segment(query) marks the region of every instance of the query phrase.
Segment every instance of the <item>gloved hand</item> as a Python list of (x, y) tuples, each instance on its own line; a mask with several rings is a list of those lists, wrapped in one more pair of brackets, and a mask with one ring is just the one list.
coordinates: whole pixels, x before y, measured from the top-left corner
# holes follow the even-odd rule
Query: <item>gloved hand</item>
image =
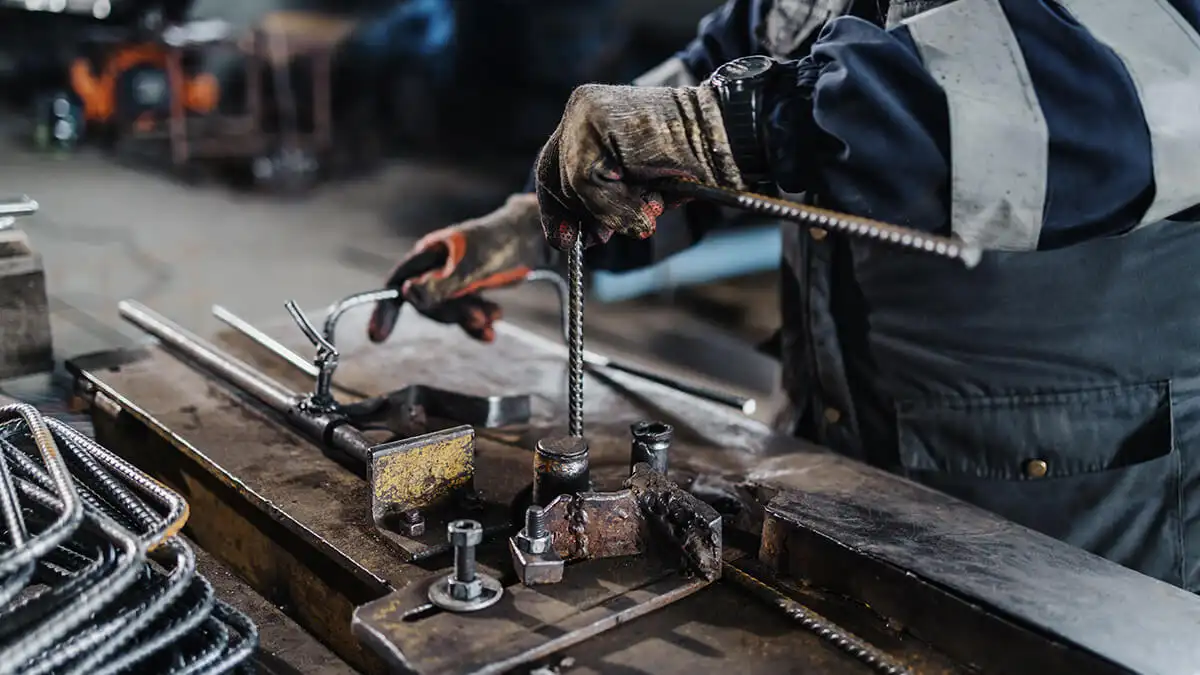
[(685, 178), (711, 185), (741, 190), (744, 184), (730, 150), (716, 94), (707, 86), (679, 88), (585, 85), (576, 89), (567, 103), (561, 123), (542, 150), (537, 165), (537, 192), (546, 239), (560, 251), (569, 247), (580, 228), (585, 234), (585, 246), (605, 242), (615, 233), (646, 239), (654, 233), (656, 217), (673, 204), (646, 184), (658, 178)]
[[(430, 233), (421, 239), (395, 269), (402, 270), (407, 262), (434, 250), (445, 251), (445, 263), (438, 269), (407, 280), (397, 280), (395, 271), (388, 282), (389, 288), (399, 283), (404, 298), (425, 315), (442, 322), (458, 324), (472, 337), (487, 342), (494, 340), (493, 323), (501, 317), (501, 308), (477, 295), (481, 291), (520, 282), (531, 269), (541, 264), (546, 256), (535, 195), (529, 194), (512, 195), (503, 206), (490, 214)], [(368, 328), (369, 339), (377, 343), (386, 340), (392, 332), (399, 314), (400, 302), (389, 301), (377, 303)]]

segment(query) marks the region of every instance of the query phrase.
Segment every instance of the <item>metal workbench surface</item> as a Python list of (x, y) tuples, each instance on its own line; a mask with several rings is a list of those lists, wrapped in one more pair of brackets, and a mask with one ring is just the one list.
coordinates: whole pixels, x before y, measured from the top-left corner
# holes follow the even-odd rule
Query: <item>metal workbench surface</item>
[[(872, 578), (884, 578), (894, 568), (940, 592), (958, 593), (1016, 616), (1021, 629), (1084, 645), (1092, 653), (1142, 672), (1191, 673), (1171, 664), (1200, 663), (1200, 642), (1179, 643), (1180, 636), (1200, 635), (1200, 605), (1190, 596), (916, 486), (771, 433), (767, 428), (732, 411), (623, 375), (587, 377), (585, 402), (593, 479), (610, 488), (628, 473), (629, 423), (647, 418), (664, 419), (676, 427), (671, 474), (683, 482), (696, 476), (741, 479), (750, 475), (804, 492), (797, 521), (809, 528), (848, 528), (848, 547), (882, 565)], [(136, 454), (129, 458), (185, 493), (193, 508), (188, 534), (346, 659), (363, 670), (380, 671), (383, 664), (359, 647), (349, 629), (352, 609), (427, 576), (431, 566), (402, 563), (391, 545), (373, 529), (366, 483), (238, 395), (157, 347), (117, 363), (112, 354), (77, 360), (83, 396), (95, 398), (97, 435)], [(478, 431), (476, 485), (487, 499), (507, 504), (528, 485), (533, 441), (562, 430), (566, 397), (565, 364), (560, 354), (539, 348), (505, 331), (492, 346), (470, 342), (458, 330), (406, 313), (389, 345), (366, 345), (361, 321), (345, 320), (339, 342), (343, 355), (336, 382), (373, 395), (416, 383), (483, 395), (534, 393), (534, 414), (530, 425), (499, 431)], [(722, 583), (571, 649), (571, 672), (695, 673), (734, 668), (739, 673), (854, 673), (871, 671), (732, 586)], [(956, 672), (963, 669), (919, 640), (903, 636), (867, 608), (823, 596), (824, 610), (923, 672)], [(226, 336), (222, 346), (301, 391), (312, 386), (308, 378), (238, 336)], [(1005, 566), (1020, 566), (1026, 552), (1056, 561), (1057, 577), (1032, 578), (1020, 588), (989, 588), (990, 580), (1019, 578)], [(305, 355), (309, 350), (293, 326), (280, 322), (263, 329)], [(1066, 599), (1094, 613), (1065, 621), (1053, 603)], [(901, 505), (879, 529), (861, 514), (884, 510), (892, 497)], [(973, 576), (953, 567), (976, 546), (994, 559), (973, 561)], [(503, 568), (500, 546), (481, 551), (481, 561)], [(940, 549), (928, 543), (954, 540), (969, 531), (969, 544)], [(1130, 616), (1155, 618), (1144, 630), (1128, 626)], [(845, 574), (870, 591), (871, 574)], [(1081, 587), (1086, 597), (1070, 598)], [(1087, 577), (1073, 580), (1070, 569)]]

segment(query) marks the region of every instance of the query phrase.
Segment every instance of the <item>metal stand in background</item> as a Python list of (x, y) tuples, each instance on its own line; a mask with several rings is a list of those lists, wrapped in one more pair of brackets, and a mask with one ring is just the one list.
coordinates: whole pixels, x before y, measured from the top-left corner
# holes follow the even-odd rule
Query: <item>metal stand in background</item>
[(38, 203), (26, 197), (0, 201), (0, 380), (48, 371), (53, 368), (53, 351), (45, 277), (41, 259), (32, 247), (25, 233), (15, 227), (16, 218), (36, 214)]

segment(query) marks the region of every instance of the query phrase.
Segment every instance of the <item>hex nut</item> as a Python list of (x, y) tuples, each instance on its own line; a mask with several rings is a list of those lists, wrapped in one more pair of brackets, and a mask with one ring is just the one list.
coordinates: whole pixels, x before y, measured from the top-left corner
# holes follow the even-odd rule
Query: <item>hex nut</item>
[(546, 552), (550, 549), (552, 540), (549, 535), (538, 537), (529, 537), (524, 529), (515, 536), (518, 545), (523, 552), (535, 554), (542, 554)]
[(401, 534), (407, 537), (420, 537), (424, 535), (426, 527), (424, 521), (419, 521), (415, 523), (400, 523), (397, 528)]
[(479, 577), (470, 582), (464, 582), (456, 580), (452, 574), (446, 581), (450, 596), (456, 600), (465, 601), (475, 600), (481, 596), (483, 588), (482, 581)]
[(458, 520), (450, 523), (447, 530), (449, 543), (455, 547), (473, 547), (479, 545), (482, 541), (483, 536), (482, 527), (478, 522), (470, 520)]
[(504, 596), (504, 588), (499, 580), (482, 573), (477, 576), (477, 581), (480, 585), (480, 592), (475, 598), (463, 600), (453, 596), (451, 588), (453, 572), (445, 575), (440, 575), (429, 585), (428, 598), (432, 604), (444, 610), (452, 612), (472, 612), (481, 610), (496, 604)]
[(424, 516), (418, 509), (408, 509), (398, 514), (396, 528), (402, 535), (409, 537), (417, 537), (421, 536), (425, 533), (426, 523)]
[(529, 586), (560, 583), (563, 579), (564, 569), (564, 562), (552, 548), (541, 554), (528, 553), (522, 550), (515, 537), (509, 539), (509, 544), (514, 570), (522, 584)]

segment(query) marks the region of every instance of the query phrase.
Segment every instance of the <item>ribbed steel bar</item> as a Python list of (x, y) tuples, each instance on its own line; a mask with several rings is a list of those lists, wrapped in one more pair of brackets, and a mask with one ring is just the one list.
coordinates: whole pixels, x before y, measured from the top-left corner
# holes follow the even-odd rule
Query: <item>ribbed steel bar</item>
[(569, 412), (569, 435), (580, 439), (584, 434), (584, 347), (583, 324), (584, 305), (583, 266), (584, 236), (581, 231), (576, 237), (568, 256), (569, 312), (568, 330)]
[(863, 217), (851, 215), (762, 195), (716, 187), (685, 180), (673, 179), (660, 184), (661, 189), (675, 196), (698, 199), (771, 217), (803, 224), (851, 236), (876, 240), (906, 249), (961, 261), (968, 269), (978, 265), (982, 255), (981, 249), (967, 244), (957, 238), (940, 236)]
[[(8, 532), (5, 561), (31, 559), (28, 563), (3, 576), (0, 592), (0, 674), (61, 672), (75, 675), (115, 672), (145, 662), (150, 672), (167, 672), (180, 663), (179, 672), (206, 674), (231, 671), (247, 661), (258, 642), (254, 626), (234, 609), (215, 603), (209, 584), (196, 574), (194, 553), (184, 540), (174, 536), (187, 517), (187, 503), (177, 494), (138, 471), (88, 437), (57, 420), (44, 418), (31, 406), (11, 406), (0, 418), (0, 521)], [(146, 551), (159, 545), (162, 568), (148, 565)], [(79, 519), (61, 517), (73, 510), (66, 501), (77, 503)]]

